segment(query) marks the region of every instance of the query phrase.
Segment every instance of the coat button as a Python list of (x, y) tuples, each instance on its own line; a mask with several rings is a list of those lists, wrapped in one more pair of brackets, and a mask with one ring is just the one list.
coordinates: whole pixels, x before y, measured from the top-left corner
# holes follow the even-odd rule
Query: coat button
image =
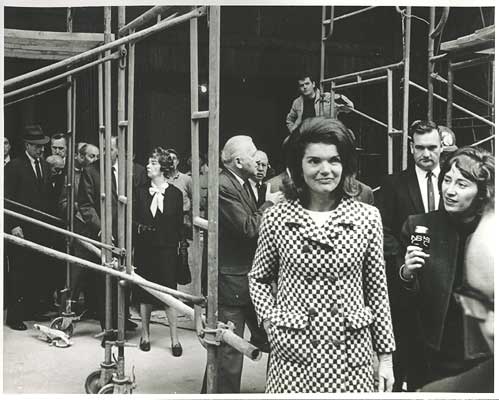
[(332, 306), (334, 307), (331, 307), (330, 311), (332, 315), (333, 316), (337, 315), (339, 311), (337, 307), (336, 306)]
[(313, 339), (312, 338), (311, 343), (314, 348), (317, 348), (319, 344), (319, 340), (317, 339)]
[(306, 245), (303, 245), (302, 249), (302, 253), (310, 253), (312, 252), (310, 246), (309, 246), (305, 244)]
[(314, 278), (310, 276), (307, 276), (305, 279), (308, 284), (311, 284), (313, 282)]
[(316, 309), (312, 307), (311, 307), (308, 312), (309, 317), (313, 318), (319, 315), (318, 314), (318, 313)]
[(337, 339), (333, 339), (332, 342), (335, 346), (339, 346), (345, 342), (342, 340)]

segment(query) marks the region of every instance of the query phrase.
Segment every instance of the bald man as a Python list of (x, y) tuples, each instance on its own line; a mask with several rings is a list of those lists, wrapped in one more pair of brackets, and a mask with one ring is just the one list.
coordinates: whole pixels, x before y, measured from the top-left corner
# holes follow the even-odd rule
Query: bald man
[(268, 170), (269, 166), (269, 162), (267, 154), (261, 150), (257, 150), (255, 156), (256, 166), (256, 170), (255, 174), (250, 179), (251, 187), (257, 203), (257, 207), (260, 207), (265, 202), (266, 198), (267, 185), (263, 181), (266, 177)]

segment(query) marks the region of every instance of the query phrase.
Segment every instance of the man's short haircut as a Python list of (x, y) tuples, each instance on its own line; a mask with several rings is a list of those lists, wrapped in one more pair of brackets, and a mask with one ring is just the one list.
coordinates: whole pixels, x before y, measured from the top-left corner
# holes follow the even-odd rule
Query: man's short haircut
[(57, 140), (64, 139), (66, 146), (68, 141), (66, 135), (62, 133), (58, 133), (51, 136), (51, 144), (52, 142), (52, 141)]
[(222, 150), (220, 160), (224, 165), (231, 164), (235, 159), (241, 155), (241, 147), (245, 144), (253, 144), (252, 138), (250, 136), (242, 135), (236, 135), (227, 140)]
[(438, 132), (438, 128), (436, 124), (435, 123), (431, 121), (421, 120), (416, 120), (410, 125), (409, 130), (409, 136), (412, 141), (413, 139), (415, 134), (422, 134), (429, 133), (435, 130)]
[(298, 75), (297, 81), (304, 80), (307, 78), (308, 78), (312, 81), (310, 82), (316, 82), (316, 79), (315, 79), (313, 74), (312, 74), (307, 71), (305, 71)]

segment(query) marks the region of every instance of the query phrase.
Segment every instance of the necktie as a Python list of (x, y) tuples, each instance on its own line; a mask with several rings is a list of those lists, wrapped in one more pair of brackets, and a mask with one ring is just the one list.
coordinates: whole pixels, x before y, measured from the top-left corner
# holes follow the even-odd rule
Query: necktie
[(257, 207), (260, 207), (265, 201), (265, 192), (263, 189), (266, 187), (262, 184), (257, 182), (256, 186), (258, 195), (257, 203)]
[(35, 159), (35, 167), (37, 183), (40, 184), (42, 183), (42, 176), (39, 159)]
[(432, 171), (428, 171), (427, 175), (427, 190), (428, 210), (429, 212), (435, 210), (435, 199), (434, 190), (433, 186), (432, 179), (433, 174)]
[(157, 186), (153, 183), (151, 183), (151, 187), (149, 189), (149, 193), (154, 196), (151, 202), (150, 209), (153, 216), (154, 218), (158, 209), (161, 213), (163, 213), (164, 193), (165, 190), (168, 185), (166, 185), (159, 187)]
[(255, 195), (248, 180), (246, 180), (244, 184), (245, 185), (243, 185), (251, 199), (253, 200), (255, 205), (256, 205), (257, 201), (255, 197)]
[(112, 167), (112, 177), (114, 185), (114, 189), (116, 190), (116, 194), (118, 191), (117, 179), (116, 172), (116, 168), (114, 167)]

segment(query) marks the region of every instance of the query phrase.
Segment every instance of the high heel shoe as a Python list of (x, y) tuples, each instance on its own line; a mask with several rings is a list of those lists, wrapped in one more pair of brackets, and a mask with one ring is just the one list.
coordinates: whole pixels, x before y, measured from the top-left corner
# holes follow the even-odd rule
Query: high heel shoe
[(146, 341), (141, 338), (139, 346), (142, 351), (146, 352), (150, 351), (151, 346), (150, 345), (150, 341)]
[(174, 357), (179, 357), (182, 355), (183, 351), (183, 349), (180, 343), (180, 342), (174, 345), (172, 343), (172, 353)]

